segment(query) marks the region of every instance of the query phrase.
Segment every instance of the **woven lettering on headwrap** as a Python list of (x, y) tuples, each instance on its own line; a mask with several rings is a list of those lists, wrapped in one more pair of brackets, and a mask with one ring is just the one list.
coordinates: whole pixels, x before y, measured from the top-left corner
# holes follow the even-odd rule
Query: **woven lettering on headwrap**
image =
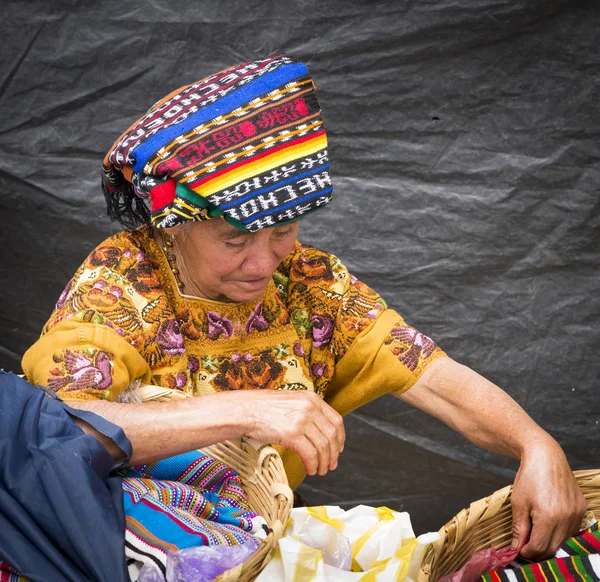
[(327, 140), (313, 82), (305, 65), (284, 54), (277, 54), (225, 70), (177, 90), (158, 102), (117, 140), (105, 158), (103, 180), (109, 206), (125, 187), (150, 203), (151, 222), (161, 229), (192, 220), (202, 220), (221, 215), (235, 226), (251, 232), (293, 220), (328, 203), (332, 192), (327, 153)]

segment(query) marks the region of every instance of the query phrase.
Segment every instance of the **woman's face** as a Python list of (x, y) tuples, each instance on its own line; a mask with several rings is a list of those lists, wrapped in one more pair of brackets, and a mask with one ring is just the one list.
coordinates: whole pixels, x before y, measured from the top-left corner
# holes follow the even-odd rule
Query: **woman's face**
[(239, 302), (249, 302), (260, 298), (265, 292), (274, 272), (280, 263), (293, 249), (298, 233), (298, 222), (276, 227), (268, 228), (252, 233), (241, 231), (222, 219), (218, 218), (168, 229), (175, 239), (175, 250), (179, 262), (183, 259), (185, 276), (188, 280), (192, 279), (194, 290), (206, 298), (218, 301)]

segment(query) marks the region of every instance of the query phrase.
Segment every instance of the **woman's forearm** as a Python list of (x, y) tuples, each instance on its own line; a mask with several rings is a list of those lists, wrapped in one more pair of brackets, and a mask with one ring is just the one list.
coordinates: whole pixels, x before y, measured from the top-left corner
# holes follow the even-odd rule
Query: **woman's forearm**
[(487, 449), (521, 459), (528, 449), (539, 446), (559, 446), (549, 434), (533, 421), (525, 411), (503, 390), (469, 368), (449, 358), (442, 358), (433, 363), (423, 374), (411, 389), (398, 396), (410, 404), (438, 418), (476, 444)]
[[(133, 465), (150, 463), (171, 456), (219, 442), (243, 436), (245, 432), (245, 412), (239, 399), (233, 398), (228, 392), (172, 402), (133, 404), (102, 401), (68, 402), (71, 407), (96, 413), (122, 428), (132, 445), (133, 452), (129, 464)], [(107, 449), (116, 461), (120, 461), (123, 454), (113, 442), (83, 421), (76, 420), (77, 424), (86, 432), (94, 435)]]

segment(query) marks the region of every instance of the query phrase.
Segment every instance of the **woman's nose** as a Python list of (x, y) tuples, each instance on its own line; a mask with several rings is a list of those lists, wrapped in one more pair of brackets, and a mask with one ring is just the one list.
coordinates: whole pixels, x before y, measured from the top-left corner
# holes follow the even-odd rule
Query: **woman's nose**
[(242, 271), (247, 275), (251, 275), (257, 278), (270, 277), (278, 266), (279, 262), (275, 254), (268, 245), (261, 245), (260, 248), (254, 248), (246, 258), (242, 265)]

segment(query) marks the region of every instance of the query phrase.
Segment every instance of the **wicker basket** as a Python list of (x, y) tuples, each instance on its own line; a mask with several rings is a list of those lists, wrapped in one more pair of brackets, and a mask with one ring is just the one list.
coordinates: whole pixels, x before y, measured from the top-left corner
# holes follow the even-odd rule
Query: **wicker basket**
[[(510, 501), (512, 486), (508, 486), (487, 497), (472, 503), (468, 509), (464, 509), (439, 530), (440, 540), (426, 550), (416, 582), (435, 582), (442, 576), (458, 570), (478, 551), (491, 547), (499, 549), (509, 544), (512, 539), (512, 511)], [(588, 503), (589, 509), (600, 515), (600, 470), (587, 470), (573, 472)]]
[[(243, 439), (238, 442), (229, 441), (201, 448), (204, 452), (224, 463), (239, 473), (243, 487), (248, 497), (250, 509), (265, 518), (270, 529), (267, 538), (247, 561), (220, 575), (215, 580), (222, 582), (248, 582), (254, 580), (270, 560), (282, 535), (288, 521), (293, 501), (293, 494), (289, 486), (281, 457), (273, 447), (259, 443), (251, 439)], [(136, 389), (134, 394), (144, 402), (161, 402), (190, 397), (181, 391), (145, 385)]]

